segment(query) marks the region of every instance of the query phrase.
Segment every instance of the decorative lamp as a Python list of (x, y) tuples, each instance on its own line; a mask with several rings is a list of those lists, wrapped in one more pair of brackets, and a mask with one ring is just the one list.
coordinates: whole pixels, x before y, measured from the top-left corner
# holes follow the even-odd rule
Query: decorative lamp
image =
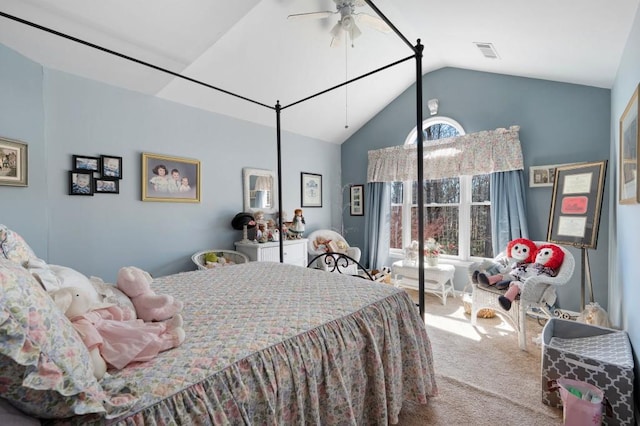
[(243, 231), (243, 238), (241, 242), (246, 243), (251, 242), (248, 238), (248, 228), (256, 228), (256, 222), (252, 214), (245, 212), (241, 212), (236, 214), (231, 223), (234, 229)]

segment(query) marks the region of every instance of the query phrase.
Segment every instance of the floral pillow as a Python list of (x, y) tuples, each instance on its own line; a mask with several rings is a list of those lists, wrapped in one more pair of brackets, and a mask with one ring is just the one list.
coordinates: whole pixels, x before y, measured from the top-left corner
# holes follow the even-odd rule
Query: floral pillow
[(32, 249), (20, 235), (14, 231), (9, 229), (4, 225), (0, 224), (0, 250), (6, 259), (23, 266), (30, 259), (38, 258)]
[(8, 260), (0, 259), (0, 337), (0, 391), (2, 397), (27, 414), (38, 418), (61, 418), (82, 414), (106, 412), (102, 402), (107, 399), (102, 388), (93, 375), (88, 351), (69, 321), (54, 303), (52, 299), (26, 269)]

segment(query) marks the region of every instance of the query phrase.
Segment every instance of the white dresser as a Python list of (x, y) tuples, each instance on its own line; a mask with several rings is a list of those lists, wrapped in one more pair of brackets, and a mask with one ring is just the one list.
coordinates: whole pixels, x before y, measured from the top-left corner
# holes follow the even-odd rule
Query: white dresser
[[(247, 243), (237, 242), (235, 244), (236, 251), (240, 252), (248, 256), (251, 261), (263, 261), (280, 262), (279, 249), (279, 242), (257, 243), (251, 242)], [(308, 239), (297, 239), (295, 240), (285, 240), (283, 243), (283, 259), (284, 263), (307, 267), (307, 247)]]

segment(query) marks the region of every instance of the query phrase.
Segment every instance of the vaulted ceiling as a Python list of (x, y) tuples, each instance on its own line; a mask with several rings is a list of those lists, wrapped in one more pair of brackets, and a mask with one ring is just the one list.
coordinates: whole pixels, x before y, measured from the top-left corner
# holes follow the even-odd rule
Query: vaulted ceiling
[[(0, 0), (0, 12), (77, 38), (167, 70), (172, 73), (161, 72), (33, 27), (0, 15), (0, 43), (47, 67), (202, 109), (269, 126), (276, 126), (274, 110), (213, 90), (208, 85), (223, 89), (270, 107), (285, 106), (411, 55), (414, 51), (393, 31), (385, 33), (368, 24), (376, 12), (362, 0), (356, 0), (356, 22), (362, 34), (351, 43), (343, 39), (339, 47), (331, 47), (331, 30), (341, 17), (338, 12), (322, 18), (287, 19), (287, 15), (333, 10), (346, 0), (238, 0), (231, 2), (211, 0), (176, 1), (172, 0)], [(610, 89), (640, 0), (541, 0), (537, 1), (473, 0), (440, 1), (428, 0), (372, 0), (374, 4), (413, 46), (419, 38), (424, 45), (423, 73), (446, 66), (601, 87)], [(282, 129), (339, 145), (415, 81), (415, 62), (411, 60), (282, 111)], [(492, 43), (498, 55), (497, 60), (484, 57), (474, 42)], [(182, 79), (173, 74), (184, 75), (205, 85)]]

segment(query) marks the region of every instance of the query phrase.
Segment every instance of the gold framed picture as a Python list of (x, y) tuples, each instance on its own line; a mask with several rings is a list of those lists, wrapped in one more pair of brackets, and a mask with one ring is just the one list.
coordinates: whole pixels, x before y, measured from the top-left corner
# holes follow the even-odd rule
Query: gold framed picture
[(639, 102), (638, 93), (640, 85), (638, 85), (624, 111), (620, 119), (619, 125), (620, 139), (619, 186), (618, 188), (620, 204), (633, 204), (640, 201), (640, 194), (637, 182), (639, 133), (638, 122), (638, 108)]
[(200, 161), (192, 159), (156, 154), (142, 153), (142, 201), (176, 202), (199, 203), (201, 194)]
[(0, 185), (15, 186), (28, 186), (28, 145), (15, 140), (0, 138)]

